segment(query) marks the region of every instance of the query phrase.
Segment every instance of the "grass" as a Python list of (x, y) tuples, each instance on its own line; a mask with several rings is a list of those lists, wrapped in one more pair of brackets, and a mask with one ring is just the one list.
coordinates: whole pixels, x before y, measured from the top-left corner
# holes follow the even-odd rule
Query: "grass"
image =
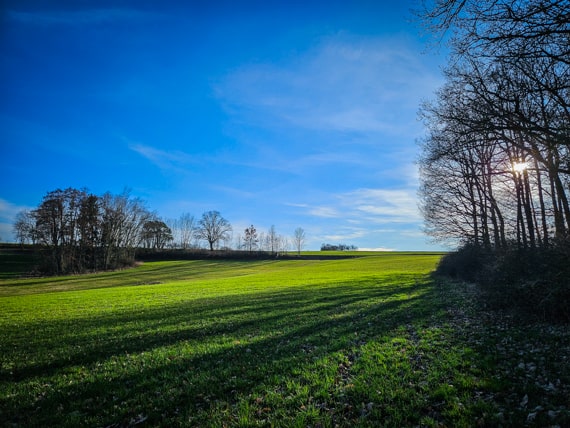
[(517, 330), (509, 319), (478, 316), (468, 287), (435, 282), (429, 275), (438, 259), (437, 255), (393, 253), (338, 260), (148, 262), (134, 269), (68, 278), (0, 279), (0, 420), (8, 426), (281, 426), (285, 427), (426, 426), (566, 425), (570, 422), (568, 396), (570, 380), (567, 365), (570, 338), (563, 327), (539, 326)]

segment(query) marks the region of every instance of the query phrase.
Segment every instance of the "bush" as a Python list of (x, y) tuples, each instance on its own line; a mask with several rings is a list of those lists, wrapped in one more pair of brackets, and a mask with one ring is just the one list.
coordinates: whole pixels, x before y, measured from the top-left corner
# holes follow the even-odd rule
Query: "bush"
[(436, 269), (436, 274), (450, 277), (456, 279), (472, 282), (476, 282), (485, 265), (488, 261), (489, 254), (479, 246), (469, 243), (459, 248), (457, 251), (446, 254), (440, 261)]
[(535, 249), (520, 249), (514, 244), (510, 244), (503, 248), (495, 250), (485, 250), (480, 247), (469, 244), (463, 246), (455, 252), (443, 257), (435, 273), (479, 284), (485, 303), (494, 308), (506, 310), (513, 310), (526, 317), (558, 322), (570, 322), (570, 239), (566, 238), (557, 240), (547, 247)]

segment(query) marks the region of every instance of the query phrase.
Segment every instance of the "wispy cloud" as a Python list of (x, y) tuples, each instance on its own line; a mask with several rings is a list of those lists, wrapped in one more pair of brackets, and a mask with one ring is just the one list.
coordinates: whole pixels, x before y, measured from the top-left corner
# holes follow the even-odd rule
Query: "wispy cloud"
[(194, 164), (198, 164), (204, 160), (191, 155), (182, 151), (176, 150), (169, 151), (156, 148), (148, 145), (137, 143), (129, 143), (128, 148), (137, 153), (145, 158), (162, 170), (180, 172), (184, 172), (189, 165)]
[(333, 218), (342, 219), (348, 223), (354, 225), (389, 224), (407, 224), (416, 225), (420, 223), (422, 219), (418, 209), (414, 188), (397, 189), (374, 189), (364, 188), (338, 194), (331, 194), (326, 200), (314, 205), (305, 203), (295, 204), (288, 204), (302, 209), (308, 215), (323, 218)]
[(360, 189), (341, 195), (342, 204), (352, 207), (354, 212), (365, 215), (368, 220), (383, 223), (387, 221), (401, 223), (414, 223), (421, 220), (421, 216), (417, 206), (416, 189)]
[(316, 247), (324, 242), (349, 244), (360, 243), (363, 247), (387, 250), (417, 248), (417, 242), (422, 241), (422, 218), (418, 210), (414, 187), (404, 187), (396, 189), (361, 188), (339, 193), (331, 193), (317, 192), (305, 195), (300, 194), (298, 202), (291, 202), (286, 205), (305, 219), (312, 246)]
[(6, 200), (0, 198), (0, 221), (5, 222), (12, 222), (18, 213), (25, 210), (30, 210), (34, 208), (25, 206), (20, 206), (12, 203)]
[(338, 218), (343, 215), (335, 208), (328, 206), (315, 206), (313, 207), (308, 207), (308, 214), (312, 216), (326, 218)]
[[(405, 40), (361, 37), (342, 34), (322, 39), (314, 48), (295, 60), (278, 64), (259, 63), (246, 65), (232, 72), (216, 86), (216, 94), (232, 117), (237, 120), (273, 128), (292, 126), (302, 129), (327, 132), (377, 133), (401, 134), (410, 132), (410, 123), (415, 122), (415, 111), (421, 98), (430, 94), (439, 83), (439, 78), (423, 64), (420, 56)], [(403, 117), (400, 113), (406, 108), (413, 114)]]
[(13, 227), (16, 217), (18, 213), (25, 210), (29, 210), (33, 209), (32, 207), (16, 205), (4, 199), (0, 198), (0, 242), (5, 241), (13, 241), (15, 238), (13, 234)]

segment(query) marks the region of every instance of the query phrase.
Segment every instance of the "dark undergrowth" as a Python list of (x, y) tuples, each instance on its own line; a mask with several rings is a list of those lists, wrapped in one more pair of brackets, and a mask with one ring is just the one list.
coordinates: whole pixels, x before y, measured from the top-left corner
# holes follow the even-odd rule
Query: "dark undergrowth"
[(437, 274), (478, 284), (484, 304), (492, 308), (510, 311), (522, 318), (560, 323), (570, 323), (570, 238), (556, 240), (547, 247), (531, 249), (522, 249), (513, 244), (500, 249), (486, 250), (479, 246), (468, 244), (442, 258), (437, 269)]

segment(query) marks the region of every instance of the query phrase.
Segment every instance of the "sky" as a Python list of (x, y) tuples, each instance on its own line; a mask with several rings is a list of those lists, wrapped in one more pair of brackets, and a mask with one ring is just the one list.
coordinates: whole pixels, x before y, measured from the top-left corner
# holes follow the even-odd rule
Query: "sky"
[(261, 233), (273, 225), (278, 234), (291, 237), (298, 226), (306, 230), (306, 249), (319, 249), (322, 243), (354, 245), (362, 249), (411, 250), (441, 250), (423, 234), (423, 222), (418, 207), (418, 141), (425, 132), (417, 114), (421, 102), (430, 99), (442, 82), (443, 56), (428, 49), (410, 10), (418, 7), (419, 0), (383, 1), (237, 1), (46, 1), (4, 0), (0, 14), (0, 241), (13, 241), (12, 226), (16, 212), (37, 207), (46, 193), (59, 188), (86, 188), (94, 194), (121, 194), (126, 188), (163, 219), (178, 218), (186, 212), (198, 218), (206, 211), (216, 210), (232, 224), (235, 237), (251, 224)]

